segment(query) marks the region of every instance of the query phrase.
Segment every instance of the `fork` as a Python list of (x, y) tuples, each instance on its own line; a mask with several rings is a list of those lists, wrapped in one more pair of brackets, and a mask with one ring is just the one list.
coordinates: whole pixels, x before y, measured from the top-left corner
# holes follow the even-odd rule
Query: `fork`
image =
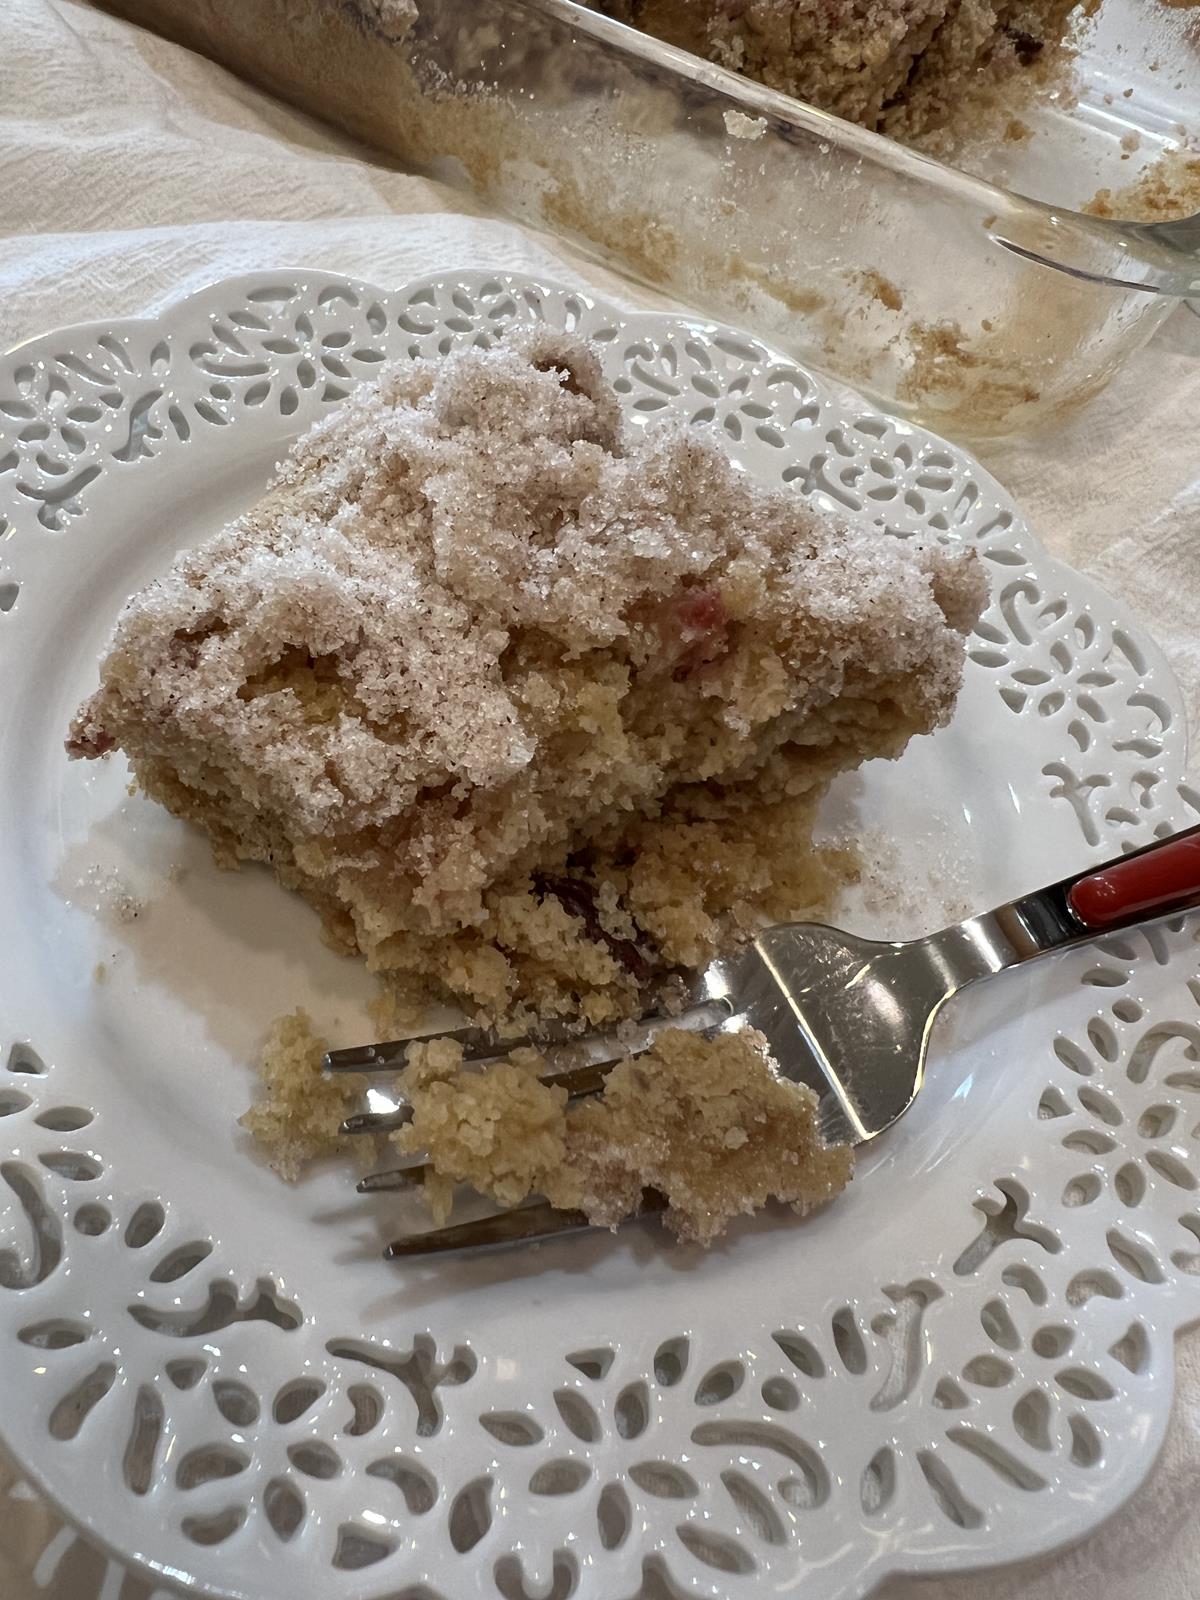
[[(969, 984), (1048, 954), (1200, 904), (1200, 830), (1198, 825), (920, 939), (891, 942), (870, 940), (811, 922), (769, 926), (734, 953), (714, 960), (689, 986), (685, 1008), (677, 1015), (653, 1014), (615, 1031), (581, 1036), (555, 1023), (516, 1039), (468, 1025), (439, 1035), (463, 1046), (463, 1061), (481, 1066), (531, 1045), (548, 1057), (543, 1081), (565, 1087), (571, 1100), (600, 1092), (612, 1064), (648, 1048), (663, 1028), (686, 1028), (709, 1033), (753, 1027), (765, 1036), (781, 1075), (817, 1091), (821, 1132), (827, 1142), (867, 1143), (885, 1132), (909, 1109), (923, 1085), (932, 1024), (945, 1003)], [(554, 1210), (542, 1200), (401, 1238), (385, 1251), (390, 1259), (521, 1241), (528, 1242), (591, 1226), (582, 1212)], [(322, 1061), (328, 1072), (393, 1073), (403, 1068), (413, 1037), (329, 1052)], [(371, 1109), (345, 1119), (343, 1134), (381, 1134), (404, 1126), (413, 1114), (403, 1095), (370, 1089)], [(417, 1159), (361, 1180), (360, 1193), (399, 1189), (421, 1181), (427, 1168)], [(647, 1190), (639, 1216), (663, 1209), (663, 1198)]]

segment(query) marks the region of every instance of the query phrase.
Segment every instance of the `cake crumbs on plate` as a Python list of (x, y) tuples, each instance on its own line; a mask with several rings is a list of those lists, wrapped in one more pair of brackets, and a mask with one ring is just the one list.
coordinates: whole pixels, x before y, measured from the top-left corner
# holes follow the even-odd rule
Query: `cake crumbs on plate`
[(340, 1135), (339, 1123), (357, 1107), (367, 1082), (360, 1074), (325, 1074), (320, 1065), (328, 1044), (315, 1034), (309, 1014), (299, 1009), (273, 1022), (257, 1065), (262, 1086), (254, 1104), (238, 1121), (266, 1151), (270, 1164), (280, 1177), (295, 1182), (308, 1164), (319, 1157), (352, 1152), (367, 1161), (374, 1154), (374, 1140)]

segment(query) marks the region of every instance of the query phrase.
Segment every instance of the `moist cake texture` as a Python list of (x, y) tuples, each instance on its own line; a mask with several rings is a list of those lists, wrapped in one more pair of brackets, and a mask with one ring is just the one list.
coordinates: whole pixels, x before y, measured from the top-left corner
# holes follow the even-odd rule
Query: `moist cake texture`
[(253, 1106), (239, 1120), (263, 1149), (276, 1173), (289, 1182), (298, 1179), (308, 1164), (320, 1157), (352, 1154), (368, 1164), (376, 1154), (375, 1140), (339, 1134), (341, 1121), (357, 1109), (364, 1090), (364, 1079), (358, 1074), (323, 1074), (320, 1067), (326, 1044), (315, 1036), (308, 1013), (299, 1010), (276, 1019), (269, 1031), (258, 1062), (260, 1090)]
[(609, 1073), (603, 1093), (568, 1107), (566, 1091), (539, 1080), (548, 1065), (532, 1050), (515, 1051), (509, 1061), (482, 1073), (461, 1068), (461, 1047), (445, 1040), (413, 1047), (400, 1086), (413, 1106), (413, 1121), (392, 1138), (402, 1153), (423, 1152), (432, 1170), (424, 1184), (436, 1217), (444, 1221), (455, 1182), (465, 1182), (508, 1207), (536, 1192), (560, 1209), (583, 1211), (594, 1225), (612, 1228), (636, 1211), (646, 1188), (666, 1198), (666, 1224), (682, 1238), (708, 1244), (739, 1214), (750, 1214), (775, 1198), (802, 1212), (830, 1199), (849, 1182), (854, 1159), (848, 1146), (824, 1146), (817, 1130), (817, 1098), (810, 1089), (777, 1077), (763, 1036), (750, 1030), (710, 1038), (676, 1029), (662, 1031), (648, 1051), (620, 1062)]
[[(448, 1220), (457, 1187), (463, 1183), (508, 1208), (538, 1193), (559, 1209), (582, 1210), (596, 1226), (613, 1228), (637, 1210), (647, 1189), (666, 1200), (665, 1223), (681, 1238), (708, 1245), (735, 1219), (776, 1199), (802, 1213), (831, 1200), (851, 1178), (854, 1154), (846, 1145), (825, 1146), (818, 1132), (816, 1097), (809, 1088), (779, 1078), (762, 1035), (749, 1030), (710, 1036), (666, 1028), (645, 1052), (615, 1064), (601, 1094), (569, 1105), (566, 1090), (540, 1081), (548, 1062), (528, 1048), (483, 1071), (463, 1067), (461, 1046), (447, 1038), (413, 1044), (397, 1086), (413, 1107), (413, 1121), (389, 1138), (401, 1154), (424, 1157), (423, 1193), (436, 1222)], [(272, 1165), (284, 1178), (295, 1178), (311, 1158), (353, 1149), (367, 1160), (387, 1164), (387, 1155), (372, 1138), (337, 1138), (338, 1120), (355, 1107), (363, 1082), (353, 1074), (321, 1078), (319, 1067), (326, 1046), (302, 1011), (277, 1021), (260, 1060), (261, 1093), (241, 1122), (265, 1148)]]
[(840, 863), (810, 849), (811, 812), (833, 774), (871, 758), (898, 756), (909, 739), (948, 721), (985, 585), (974, 557), (837, 524), (790, 492), (766, 492), (734, 467), (713, 435), (676, 425), (627, 430), (593, 351), (577, 339), (545, 329), (512, 333), (498, 348), (394, 365), (331, 412), (293, 447), (264, 500), (129, 601), (68, 744), (73, 756), (96, 757), (121, 746), (143, 791), (208, 833), (220, 863), (264, 862), (319, 909), (335, 945), (361, 953), (406, 1001), (450, 997), (485, 1019), (554, 1014), (603, 1021), (638, 1011), (666, 972), (699, 963), (754, 923), (820, 907)]
[(881, 132), (908, 139), (944, 127), (984, 91), (1018, 79), (1062, 47), (1073, 12), (1082, 8), (1077, 0), (586, 0), (595, 8), (820, 108)]

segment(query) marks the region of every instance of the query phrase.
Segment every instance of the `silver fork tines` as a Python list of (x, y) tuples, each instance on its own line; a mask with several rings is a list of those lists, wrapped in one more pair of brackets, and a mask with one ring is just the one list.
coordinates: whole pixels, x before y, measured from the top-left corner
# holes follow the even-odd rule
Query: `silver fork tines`
[[(700, 1031), (724, 1025), (731, 1012), (723, 1000), (706, 1000), (674, 1016), (654, 1013), (620, 1029), (581, 1035), (578, 1031), (552, 1025), (534, 1035), (505, 1039), (498, 1034), (472, 1026), (432, 1036), (461, 1044), (464, 1064), (480, 1067), (505, 1058), (516, 1048), (533, 1047), (546, 1057), (550, 1069), (542, 1075), (544, 1082), (564, 1086), (572, 1097), (599, 1092), (603, 1079), (594, 1076), (601, 1069), (649, 1049), (658, 1033), (669, 1027)], [(428, 1041), (426, 1035), (328, 1052), (322, 1060), (323, 1070), (334, 1073), (352, 1072), (371, 1075), (403, 1071), (410, 1046)], [(340, 1125), (342, 1134), (383, 1134), (405, 1126), (413, 1114), (401, 1091), (385, 1092), (373, 1087), (368, 1092), (373, 1108), (350, 1116)]]
[[(597, 1092), (609, 1064), (647, 1048), (666, 1026), (703, 1030), (754, 1028), (764, 1036), (782, 1077), (811, 1086), (819, 1098), (819, 1126), (826, 1137), (860, 1145), (886, 1131), (910, 1107), (922, 1086), (932, 1022), (946, 1001), (968, 984), (1051, 952), (1200, 904), (1200, 830), (1197, 826), (927, 936), (907, 942), (877, 942), (815, 924), (792, 923), (765, 929), (733, 956), (713, 962), (694, 984), (691, 1009), (677, 1017), (655, 1016), (616, 1033), (572, 1039), (564, 1028), (548, 1028), (535, 1039), (505, 1040), (475, 1027), (445, 1036), (461, 1042), (467, 1060), (483, 1063), (531, 1041), (550, 1053), (549, 1081), (562, 1082), (572, 1096)], [(578, 1214), (554, 1212), (541, 1202), (398, 1241), (387, 1253), (394, 1257), (546, 1237), (586, 1225)], [(329, 1071), (379, 1072), (401, 1067), (410, 1041), (402, 1040), (326, 1056)], [(408, 1107), (399, 1095), (385, 1107), (346, 1119), (346, 1132), (377, 1132), (403, 1125)], [(421, 1180), (420, 1160), (364, 1180), (366, 1190), (397, 1188)], [(660, 1206), (651, 1196), (642, 1211)]]
[[(614, 1063), (609, 1062), (548, 1072), (542, 1075), (541, 1082), (566, 1089), (569, 1101), (573, 1103), (600, 1092)], [(406, 1163), (370, 1174), (359, 1181), (357, 1188), (360, 1193), (378, 1192), (415, 1186), (423, 1181), (428, 1166), (415, 1156)], [(405, 1105), (393, 1113), (368, 1113), (347, 1119), (342, 1125), (342, 1133), (380, 1132), (379, 1125), (362, 1126), (373, 1116), (386, 1123), (393, 1116), (401, 1119), (399, 1126), (412, 1119), (412, 1107)]]
[[(499, 1211), (479, 1219), (403, 1236), (389, 1244), (384, 1255), (389, 1259), (440, 1254), (546, 1239), (566, 1232), (595, 1231), (585, 1213), (569, 1210), (555, 1210), (547, 1201), (535, 1201), (508, 1211)], [(636, 1214), (639, 1218), (656, 1215), (665, 1208), (667, 1201), (654, 1191), (646, 1191)]]
[[(592, 1052), (611, 1040), (613, 1047), (619, 1049), (618, 1038), (625, 1038), (625, 1033), (581, 1034), (579, 1027), (549, 1022), (534, 1035), (505, 1036), (495, 1031), (469, 1026), (428, 1036), (419, 1035), (328, 1052), (323, 1059), (324, 1070), (335, 1073), (348, 1072), (369, 1074), (400, 1071), (405, 1068), (409, 1046), (434, 1040), (458, 1043), (462, 1047), (464, 1064), (483, 1064), (504, 1058), (517, 1049), (532, 1047), (543, 1053), (582, 1050), (588, 1060), (595, 1059)], [(634, 1029), (665, 1025), (667, 1019), (654, 1017), (633, 1025)]]

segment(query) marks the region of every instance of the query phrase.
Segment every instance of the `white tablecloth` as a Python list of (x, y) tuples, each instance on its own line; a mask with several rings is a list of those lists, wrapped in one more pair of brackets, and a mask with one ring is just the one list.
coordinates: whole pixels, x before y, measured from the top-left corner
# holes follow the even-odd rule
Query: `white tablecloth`
[[(70, 0), (4, 0), (0, 7), (0, 348), (48, 328), (104, 315), (141, 312), (221, 276), (271, 263), (328, 267), (388, 284), (456, 265), (522, 269), (586, 283), (621, 298), (611, 279), (513, 228), (470, 213), (460, 197), (389, 167), (345, 139), (258, 94), (201, 60)], [(1014, 491), (1049, 549), (1095, 576), (1139, 610), (1173, 660), (1196, 728), (1200, 718), (1200, 322), (1182, 311), (1106, 393), (1072, 423), (1029, 444), (996, 446), (982, 453), (988, 465)], [(1074, 1550), (1036, 1563), (958, 1580), (894, 1582), (884, 1600), (1086, 1600), (1117, 1593), (1125, 1600), (1193, 1600), (1200, 1580), (1200, 1335), (1180, 1344), (1175, 1420), (1161, 1461), (1144, 1489), (1117, 1518)], [(151, 1590), (79, 1543), (0, 1459), (0, 1595), (5, 1600), (144, 1600)]]

